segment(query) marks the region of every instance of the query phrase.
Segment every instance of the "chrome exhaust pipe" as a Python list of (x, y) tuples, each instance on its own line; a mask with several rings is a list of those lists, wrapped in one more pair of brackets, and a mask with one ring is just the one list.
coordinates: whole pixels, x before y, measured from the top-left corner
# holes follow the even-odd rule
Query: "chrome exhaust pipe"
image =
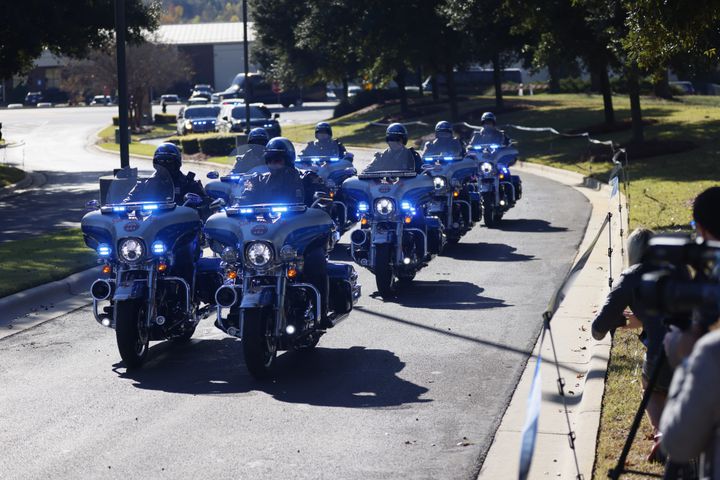
[(107, 300), (111, 297), (113, 293), (113, 289), (112, 284), (108, 281), (104, 279), (98, 279), (91, 285), (90, 292), (92, 297), (96, 300), (100, 301)]
[(224, 308), (229, 308), (236, 304), (238, 300), (237, 292), (234, 286), (226, 285), (222, 286), (216, 291), (215, 298), (217, 305)]

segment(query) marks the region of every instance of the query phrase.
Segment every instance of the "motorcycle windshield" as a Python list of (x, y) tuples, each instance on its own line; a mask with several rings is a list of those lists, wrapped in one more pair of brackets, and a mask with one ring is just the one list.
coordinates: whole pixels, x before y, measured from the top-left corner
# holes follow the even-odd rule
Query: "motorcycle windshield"
[(229, 159), (235, 161), (232, 171), (232, 173), (246, 173), (259, 167), (265, 167), (264, 154), (264, 147), (259, 145), (249, 144), (240, 146), (232, 151)]
[(473, 135), (470, 141), (471, 148), (478, 150), (489, 148), (493, 150), (501, 147), (504, 141), (504, 136), (502, 132), (498, 130), (492, 131), (476, 131)]
[(152, 205), (174, 203), (175, 197), (174, 183), (171, 176), (167, 170), (158, 166), (153, 175), (147, 178), (138, 178), (136, 169), (123, 169), (118, 171), (109, 185), (104, 204), (106, 206), (118, 206), (129, 203), (140, 204), (152, 211)]
[(448, 161), (457, 160), (462, 158), (462, 146), (457, 140), (451, 139), (440, 139), (428, 144), (423, 156), (423, 161)]
[(415, 161), (411, 151), (405, 148), (395, 150), (387, 149), (380, 154), (376, 154), (375, 158), (362, 173), (359, 177), (375, 177), (383, 175), (392, 176), (416, 176), (415, 165)]

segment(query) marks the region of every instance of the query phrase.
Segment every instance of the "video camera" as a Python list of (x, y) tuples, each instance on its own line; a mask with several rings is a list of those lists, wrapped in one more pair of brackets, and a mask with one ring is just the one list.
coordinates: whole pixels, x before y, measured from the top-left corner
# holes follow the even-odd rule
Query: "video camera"
[(666, 315), (668, 323), (686, 330), (690, 325), (693, 312), (700, 311), (700, 321), (709, 325), (717, 320), (720, 309), (720, 241), (706, 241), (700, 242), (685, 234), (664, 234), (655, 236), (651, 239), (642, 261), (643, 264), (655, 268), (651, 272), (644, 274), (637, 292), (639, 299), (651, 313)]

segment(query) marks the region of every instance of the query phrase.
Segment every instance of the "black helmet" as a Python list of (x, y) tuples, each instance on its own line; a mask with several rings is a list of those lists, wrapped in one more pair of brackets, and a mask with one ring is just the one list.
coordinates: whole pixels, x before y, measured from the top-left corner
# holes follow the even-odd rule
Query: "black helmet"
[(446, 121), (441, 121), (436, 124), (435, 129), (435, 133), (437, 137), (439, 135), (437, 134), (448, 133), (451, 137), (453, 132), (452, 128), (452, 124), (450, 122)]
[(321, 122), (316, 124), (315, 129), (315, 137), (317, 138), (318, 133), (325, 133), (332, 137), (332, 129), (329, 123), (325, 122)]
[(394, 141), (398, 141), (404, 145), (407, 143), (408, 138), (408, 134), (406, 129), (404, 125), (400, 123), (393, 123), (388, 126), (386, 133), (386, 142)]
[(481, 117), (481, 124), (485, 124), (484, 123), (489, 121), (493, 122), (493, 125), (496, 125), (496, 119), (495, 115), (491, 112), (485, 112)]
[(166, 142), (159, 145), (155, 151), (153, 157), (153, 166), (155, 167), (160, 166), (165, 168), (170, 171), (175, 171), (179, 170), (182, 164), (182, 156), (180, 151), (176, 145), (170, 142)]
[(293, 145), (286, 137), (273, 137), (267, 144), (265, 148), (264, 157), (265, 163), (280, 158), (284, 161), (285, 165), (293, 168), (295, 160), (295, 150)]
[(268, 143), (269, 139), (269, 135), (265, 129), (261, 127), (257, 127), (252, 129), (249, 133), (247, 143), (250, 144), (255, 144), (264, 146)]

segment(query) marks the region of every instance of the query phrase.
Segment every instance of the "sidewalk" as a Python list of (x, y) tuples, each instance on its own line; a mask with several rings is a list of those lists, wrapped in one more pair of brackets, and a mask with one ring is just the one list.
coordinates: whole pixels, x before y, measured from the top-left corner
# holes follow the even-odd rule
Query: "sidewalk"
[[(551, 326), (561, 374), (565, 381), (565, 391), (572, 428), (576, 435), (576, 450), (581, 474), (588, 480), (592, 477), (606, 371), (611, 343), (610, 336), (599, 342), (591, 338), (590, 325), (597, 310), (603, 302), (608, 291), (608, 234), (606, 229), (601, 236), (589, 259), (552, 320)], [(529, 479), (555, 478), (572, 479), (577, 476), (575, 462), (569, 444), (567, 424), (557, 386), (557, 373), (550, 339), (547, 335), (543, 346), (541, 372), (542, 398), (537, 439)], [(525, 419), (529, 391), (537, 360), (538, 348), (537, 343), (533, 355), (529, 360), (484, 461), (479, 477), (483, 479), (509, 479), (518, 477), (521, 435)], [(613, 257), (612, 274), (616, 282), (622, 269), (620, 237), (620, 222), (617, 196), (611, 200), (609, 187), (591, 179), (585, 179), (580, 174), (544, 166), (523, 163), (514, 169), (519, 173), (525, 172), (542, 176), (577, 189), (591, 201), (592, 213), (577, 256), (586, 250), (602, 224), (608, 212), (612, 212)], [(624, 203), (622, 220), (625, 239), (629, 234)], [(538, 311), (538, 323), (542, 321)]]

